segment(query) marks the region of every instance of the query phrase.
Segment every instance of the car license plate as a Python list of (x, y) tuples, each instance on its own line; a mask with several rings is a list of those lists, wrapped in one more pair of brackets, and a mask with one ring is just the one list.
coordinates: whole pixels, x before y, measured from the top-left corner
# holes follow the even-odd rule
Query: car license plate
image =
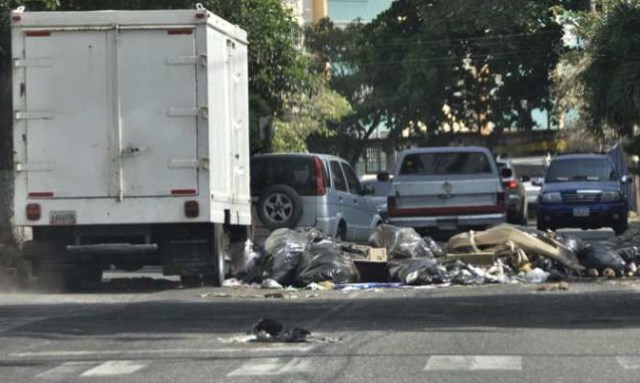
[(590, 214), (590, 209), (588, 208), (574, 208), (573, 211), (573, 216), (576, 217), (588, 217)]
[(53, 225), (72, 225), (76, 223), (76, 211), (51, 211), (50, 214), (50, 223)]
[(439, 230), (448, 231), (452, 231), (457, 229), (457, 221), (455, 220), (439, 220), (437, 224), (438, 224), (438, 228)]

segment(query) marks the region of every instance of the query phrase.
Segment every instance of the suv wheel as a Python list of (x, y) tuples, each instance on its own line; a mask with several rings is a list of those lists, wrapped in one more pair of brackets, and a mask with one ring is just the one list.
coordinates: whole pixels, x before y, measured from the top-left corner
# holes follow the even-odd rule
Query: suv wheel
[(264, 190), (258, 201), (257, 214), (264, 226), (272, 230), (280, 228), (293, 228), (299, 220), (302, 214), (302, 200), (296, 191), (290, 187), (285, 185), (274, 185)]

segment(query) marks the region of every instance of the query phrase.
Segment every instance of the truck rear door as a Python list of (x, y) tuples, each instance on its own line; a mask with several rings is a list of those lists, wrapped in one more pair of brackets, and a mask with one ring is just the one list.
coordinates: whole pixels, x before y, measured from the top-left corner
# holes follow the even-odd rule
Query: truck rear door
[(32, 196), (71, 198), (76, 197), (105, 197), (109, 195), (112, 169), (110, 160), (112, 115), (110, 109), (109, 49), (106, 31), (50, 31), (40, 30), (24, 32), (24, 58), (15, 64), (25, 68), (25, 77), (19, 89), (24, 101), (22, 110), (16, 113), (16, 119), (25, 120), (27, 135), (23, 139), (26, 146), (26, 162), (28, 192)]
[(123, 180), (122, 184), (124, 197), (140, 197), (197, 194), (197, 121), (195, 51), (194, 30), (190, 28), (124, 30), (119, 33), (118, 44), (120, 111), (121, 117), (121, 141), (120, 145)]
[(116, 197), (137, 197), (197, 194), (197, 147), (196, 60), (193, 28), (124, 29), (106, 28), (102, 30), (41, 30), (24, 32), (25, 46), (24, 58), (16, 63), (27, 70), (20, 92), (25, 95), (25, 106), (15, 117), (26, 121), (27, 135), (25, 139), (27, 163), (24, 167), (28, 172), (27, 179), (29, 194), (58, 198)]

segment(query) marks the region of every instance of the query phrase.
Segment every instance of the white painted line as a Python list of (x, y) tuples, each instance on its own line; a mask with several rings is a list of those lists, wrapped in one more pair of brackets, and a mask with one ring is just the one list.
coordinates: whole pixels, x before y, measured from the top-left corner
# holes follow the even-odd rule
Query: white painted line
[(424, 369), (426, 371), (471, 371), (498, 370), (517, 371), (522, 370), (522, 357), (518, 356), (487, 356), (485, 355), (471, 356), (438, 355), (430, 357)]
[(305, 372), (310, 370), (310, 361), (297, 358), (293, 358), (287, 362), (280, 358), (265, 358), (263, 359), (256, 359), (248, 361), (239, 368), (231, 372), (227, 375), (228, 377), (239, 376), (269, 376), (291, 374)]
[(133, 350), (107, 350), (103, 351), (85, 350), (69, 351), (59, 350), (40, 352), (27, 352), (10, 354), (11, 357), (20, 358), (55, 357), (78, 357), (101, 356), (120, 356), (124, 357), (142, 355), (188, 354), (230, 353), (247, 352), (251, 353), (268, 352), (308, 352), (315, 348), (315, 346), (306, 344), (296, 345), (287, 345), (273, 344), (272, 346), (252, 347), (223, 348), (209, 349), (183, 349), (185, 348), (175, 349)]
[(69, 381), (75, 378), (79, 374), (90, 366), (97, 364), (94, 362), (65, 362), (65, 363), (36, 375), (35, 378), (38, 379), (46, 380), (50, 382), (54, 382)]
[(626, 370), (631, 370), (640, 369), (640, 356), (618, 356), (617, 359), (618, 363)]
[(129, 361), (108, 361), (103, 363), (98, 366), (86, 371), (81, 375), (82, 377), (99, 376), (104, 376), (127, 375), (132, 374), (145, 368), (149, 364), (144, 363)]

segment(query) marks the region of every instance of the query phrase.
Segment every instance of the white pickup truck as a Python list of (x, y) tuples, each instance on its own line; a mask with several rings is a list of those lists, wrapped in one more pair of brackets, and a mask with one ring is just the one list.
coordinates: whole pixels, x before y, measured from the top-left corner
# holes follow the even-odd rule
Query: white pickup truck
[(432, 230), (451, 231), (472, 228), (484, 229), (489, 226), (506, 222), (506, 205), (505, 194), (500, 177), (507, 178), (512, 175), (511, 170), (506, 168), (500, 176), (494, 159), (487, 148), (468, 146), (470, 147), (439, 147), (410, 149), (401, 153), (395, 168), (394, 177), (387, 204), (389, 222), (394, 225), (404, 227), (412, 227), (421, 232)]
[(204, 278), (217, 286), (223, 281), (231, 245), (245, 242), (252, 221), (249, 184), (248, 69), (246, 32), (198, 6), (193, 10), (65, 12), (26, 12), (23, 7), (11, 12), (12, 32), (15, 173), (14, 224), (32, 228), (33, 241), (25, 244), (24, 253), (33, 259), (35, 275), (42, 279), (55, 278), (71, 286), (101, 278), (102, 270), (111, 265), (130, 271), (146, 265), (161, 265), (166, 275), (180, 275), (185, 285), (199, 284)]

